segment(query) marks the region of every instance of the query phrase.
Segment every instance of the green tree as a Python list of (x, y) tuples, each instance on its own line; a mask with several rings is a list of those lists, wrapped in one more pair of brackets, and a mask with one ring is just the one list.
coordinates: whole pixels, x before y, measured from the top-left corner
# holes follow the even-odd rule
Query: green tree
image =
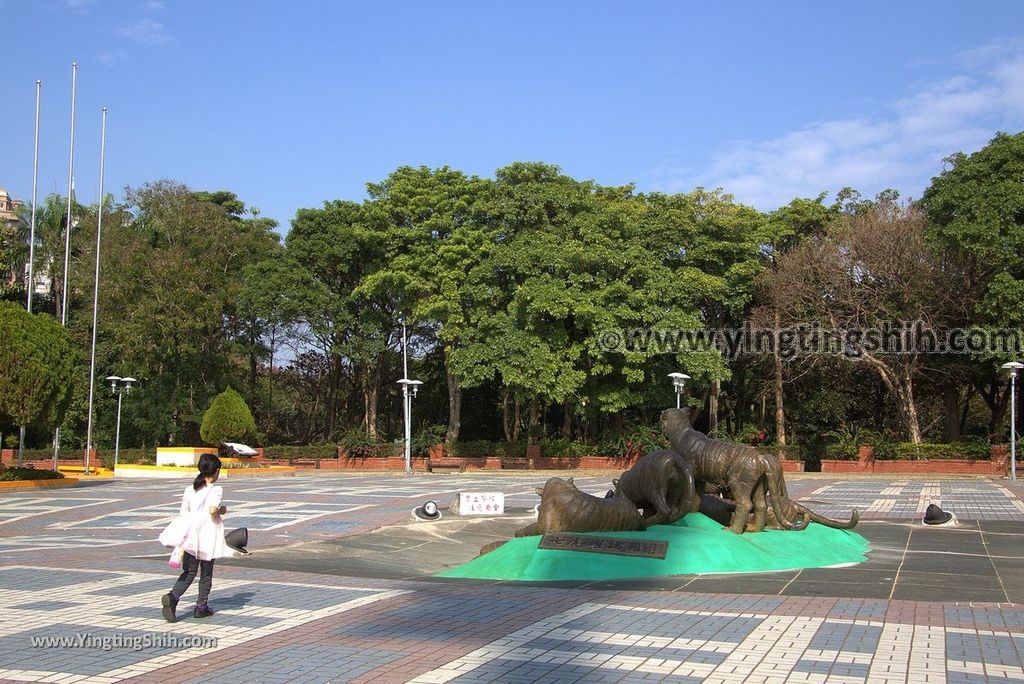
[(447, 441), (457, 441), (461, 425), (462, 383), (452, 358), (481, 314), (475, 303), (473, 271), (493, 246), (493, 237), (485, 217), (481, 216), (478, 203), (489, 187), (488, 182), (445, 167), (438, 169), (400, 167), (381, 183), (367, 186), (371, 199), (368, 208), (382, 231), (393, 235), (387, 242), (389, 250), (380, 270), (366, 275), (359, 290), (374, 298), (396, 298), (395, 307), (408, 316), (418, 334), (438, 343), (443, 353), (448, 401)]
[(328, 201), (322, 209), (299, 209), (285, 243), (286, 254), (293, 264), (301, 264), (301, 269), (292, 275), (295, 290), (301, 292), (301, 317), (321, 352), (328, 361), (325, 438), (334, 439), (343, 400), (343, 379), (349, 374), (362, 399), (364, 426), (370, 436), (377, 436), (377, 415), (383, 359), (394, 343), (395, 324), (398, 318), (398, 307), (394, 297), (359, 289), (365, 278), (383, 269), (389, 254), (397, 250), (387, 242), (396, 236), (378, 221), (367, 220), (367, 208), (355, 202)]
[(252, 413), (240, 394), (231, 388), (229, 388), (215, 397), (203, 416), (199, 435), (206, 444), (215, 445), (225, 441), (240, 442), (254, 440), (258, 434)]
[(49, 316), (44, 314), (30, 314), (21, 306), (12, 302), (0, 302), (0, 367), (6, 369), (0, 375), (0, 425), (7, 427), (19, 425), (53, 428), (60, 424), (71, 396), (72, 377), (74, 373), (76, 352), (65, 330)]
[(124, 219), (104, 223), (102, 280), (98, 359), (126, 373), (146, 380), (146, 399), (132, 402), (135, 418), (132, 433), (145, 442), (171, 444), (198, 440), (203, 408), (218, 386), (224, 386), (244, 372), (244, 351), (235, 344), (244, 327), (238, 305), (245, 267), (268, 257), (279, 244), (271, 222), (244, 220), (224, 208), (222, 204), (208, 202), (179, 183), (162, 181), (127, 191), (127, 212)]
[[(945, 160), (946, 167), (925, 191), (921, 202), (930, 220), (928, 237), (942, 249), (957, 272), (970, 312), (969, 319), (961, 322), (991, 328), (1024, 328), (1024, 309), (1020, 304), (1024, 296), (1024, 132), (1013, 134), (999, 133), (982, 149), (970, 155), (956, 153)], [(998, 371), (999, 364), (1012, 358), (995, 354), (974, 355), (961, 371), (978, 389), (990, 411), (990, 435), (995, 436), (1005, 416), (1009, 399), (1009, 387)], [(957, 411), (959, 402), (947, 400), (950, 412)]]

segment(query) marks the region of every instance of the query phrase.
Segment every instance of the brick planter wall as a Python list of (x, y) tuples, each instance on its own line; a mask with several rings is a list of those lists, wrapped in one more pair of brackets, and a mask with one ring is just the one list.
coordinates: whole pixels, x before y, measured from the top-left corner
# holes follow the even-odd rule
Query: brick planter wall
[[(1007, 445), (992, 445), (990, 460), (948, 459), (922, 460), (876, 460), (871, 446), (859, 446), (857, 460), (831, 460), (825, 459), (821, 461), (823, 473), (860, 473), (899, 474), (963, 474), (987, 476), (1006, 476), (1009, 471), (1009, 458)], [(1017, 466), (1018, 472), (1021, 467), (1021, 462), (1018, 458)]]
[[(58, 460), (58, 467), (85, 467), (85, 452), (83, 448), (80, 456), (70, 458), (67, 456), (75, 452), (68, 450), (62, 450), (63, 457)], [(2, 449), (0, 453), (0, 464), (7, 466), (15, 466), (17, 461), (17, 449)], [(26, 459), (22, 465), (47, 470), (53, 470), (53, 462), (52, 457), (47, 459)], [(103, 465), (97, 459), (97, 454), (94, 448), (91, 453), (90, 467)]]

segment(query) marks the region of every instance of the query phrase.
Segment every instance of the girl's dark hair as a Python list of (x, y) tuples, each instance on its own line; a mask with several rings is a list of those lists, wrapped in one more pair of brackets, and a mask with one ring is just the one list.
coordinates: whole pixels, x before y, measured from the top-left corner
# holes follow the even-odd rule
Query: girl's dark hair
[(203, 453), (200, 457), (199, 461), (197, 465), (199, 472), (193, 483), (194, 490), (197, 491), (206, 485), (206, 477), (212, 476), (220, 470), (221, 466), (221, 462), (217, 455), (209, 453)]

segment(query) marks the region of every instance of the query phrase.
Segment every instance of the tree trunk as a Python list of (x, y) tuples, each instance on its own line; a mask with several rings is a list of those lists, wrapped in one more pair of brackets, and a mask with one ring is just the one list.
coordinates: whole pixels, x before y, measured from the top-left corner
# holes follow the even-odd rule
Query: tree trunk
[(330, 359), (330, 372), (328, 396), (326, 403), (327, 418), (326, 425), (326, 439), (331, 440), (335, 433), (337, 410), (339, 399), (341, 359), (339, 355), (332, 355)]
[(529, 408), (527, 444), (536, 444), (536, 437), (534, 428), (540, 423), (540, 403), (538, 397), (534, 396), (531, 400)]
[(960, 391), (958, 386), (952, 381), (947, 381), (942, 387), (943, 395), (944, 416), (943, 431), (943, 442), (948, 443), (956, 442), (961, 439), (960, 422)]
[(513, 441), (509, 419), (508, 403), (509, 397), (508, 388), (502, 390), (502, 424), (504, 436), (506, 441)]
[(775, 341), (773, 353), (774, 359), (774, 388), (776, 441), (778, 445), (786, 446), (786, 436), (783, 385), (783, 366), (780, 345), (780, 316), (777, 310), (775, 316)]
[(514, 408), (512, 432), (512, 441), (519, 441), (520, 436), (521, 416), (521, 404), (519, 394), (514, 394)]
[(918, 444), (922, 442), (922, 438), (916, 406), (914, 399), (912, 376), (916, 359), (912, 359), (902, 362), (898, 373), (885, 363), (869, 353), (865, 353), (862, 358), (875, 369), (888, 389), (894, 396), (905, 436), (910, 443)]
[(923, 440), (920, 428), (918, 415), (913, 395), (913, 390), (912, 379), (909, 373), (904, 368), (903, 389), (900, 398), (902, 404), (902, 408), (901, 412), (904, 416), (905, 426), (905, 430), (911, 443), (916, 444), (920, 444)]
[(380, 384), (379, 380), (380, 372), (380, 367), (379, 365), (372, 370), (368, 371), (364, 374), (364, 400), (365, 414), (364, 423), (366, 427), (368, 435), (375, 440), (378, 434), (377, 429), (377, 418)]
[(990, 411), (990, 416), (988, 429), (990, 441), (998, 444), (1002, 438), (1001, 425), (1009, 407), (1010, 391), (1009, 381), (1000, 393), (1000, 389), (1002, 384), (999, 379), (995, 379), (979, 387), (980, 393)]
[(450, 442), (454, 442), (458, 441), (461, 423), (461, 409), (462, 391), (459, 379), (455, 374), (450, 371), (446, 371), (449, 405), (449, 417), (446, 437), (446, 441)]
[(572, 437), (573, 407), (572, 401), (567, 399), (564, 403), (564, 411), (562, 429), (562, 440), (571, 441)]
[(711, 383), (711, 387), (709, 399), (709, 436), (713, 437), (717, 437), (718, 429), (718, 403), (720, 388), (720, 380), (714, 379)]

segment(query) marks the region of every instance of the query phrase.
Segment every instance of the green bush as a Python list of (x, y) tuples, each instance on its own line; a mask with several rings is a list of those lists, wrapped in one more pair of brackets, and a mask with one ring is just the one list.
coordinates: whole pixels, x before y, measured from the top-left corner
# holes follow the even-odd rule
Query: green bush
[(372, 437), (362, 428), (354, 428), (346, 431), (341, 435), (338, 441), (340, 445), (348, 447), (350, 451), (354, 449), (372, 447), (382, 443), (377, 439)]
[(337, 445), (323, 444), (321, 445), (308, 445), (304, 446), (288, 445), (283, 445), (264, 447), (264, 458), (279, 460), (298, 459), (333, 459), (337, 458)]
[(252, 413), (239, 393), (229, 387), (214, 399), (204, 415), (200, 429), (200, 436), (208, 445), (216, 446), (225, 441), (238, 442), (251, 442), (257, 438), (257, 430)]
[(601, 445), (590, 444), (577, 441), (571, 441), (563, 439), (549, 439), (540, 441), (541, 452), (543, 456), (555, 457), (574, 458), (596, 455), (604, 455)]
[(367, 434), (363, 428), (355, 428), (345, 432), (339, 440), (339, 444), (347, 448), (350, 456), (357, 457), (391, 457), (404, 455), (404, 441), (389, 443), (383, 442)]
[(638, 425), (628, 431), (597, 444), (591, 453), (617, 458), (630, 458), (650, 452), (655, 450), (669, 448), (669, 443), (659, 428), (655, 428), (645, 425)]
[(413, 435), (410, 446), (411, 454), (415, 456), (427, 456), (431, 447), (443, 443), (445, 440), (447, 429), (446, 425), (432, 424), (428, 424), (421, 428), (418, 432)]
[(9, 467), (0, 469), (0, 481), (14, 481), (37, 480), (63, 479), (65, 474), (52, 470), (42, 470), (31, 467)]
[(971, 440), (973, 441), (944, 444), (926, 443), (920, 444), (900, 443), (893, 446), (891, 460), (990, 460), (991, 452), (988, 444), (982, 440)]
[(497, 455), (495, 449), (495, 443), (487, 440), (473, 440), (467, 441), (445, 442), (445, 449), (446, 453), (451, 456), (465, 458), (479, 458)]
[(872, 447), (873, 451), (873, 458), (877, 460), (895, 460), (899, 443), (894, 440), (887, 435), (878, 433), (871, 430), (861, 430), (858, 434), (856, 440), (859, 445), (866, 445)]
[[(118, 453), (118, 464), (156, 465), (155, 451), (144, 449), (120, 449)], [(98, 451), (98, 456), (104, 468), (114, 468), (114, 451)]]

